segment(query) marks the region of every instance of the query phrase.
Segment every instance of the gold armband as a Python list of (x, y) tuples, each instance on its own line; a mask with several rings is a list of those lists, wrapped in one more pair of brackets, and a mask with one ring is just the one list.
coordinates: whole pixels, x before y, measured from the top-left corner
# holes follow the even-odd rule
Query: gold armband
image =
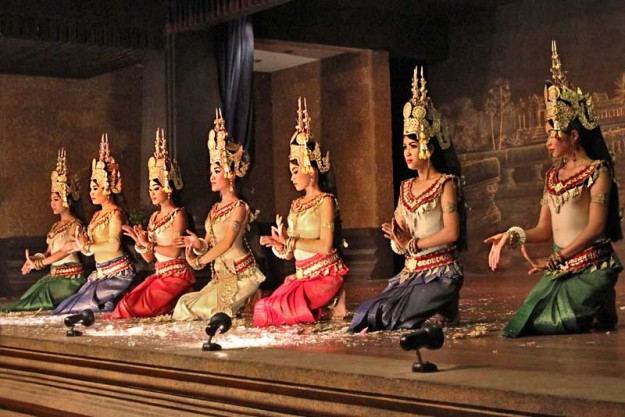
[(239, 232), (239, 231), (241, 228), (241, 222), (239, 221), (233, 220), (235, 221), (230, 222), (230, 226), (235, 232)]
[(607, 200), (606, 196), (607, 197), (605, 193), (599, 193), (595, 195), (592, 195), (591, 198), (591, 203), (594, 203), (602, 206), (606, 206)]
[(331, 221), (327, 222), (322, 222), (321, 226), (322, 228), (331, 229), (329, 230), (334, 231), (334, 223), (333, 221), (329, 222)]
[(449, 202), (442, 207), (442, 211), (445, 213), (452, 213), (456, 211), (457, 209), (457, 203), (455, 202)]

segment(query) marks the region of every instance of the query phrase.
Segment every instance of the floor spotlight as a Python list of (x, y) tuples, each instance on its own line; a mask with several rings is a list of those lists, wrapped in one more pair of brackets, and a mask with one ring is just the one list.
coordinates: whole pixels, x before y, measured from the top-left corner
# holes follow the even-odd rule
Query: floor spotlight
[(212, 316), (207, 327), (206, 327), (205, 331), (209, 338), (207, 342), (203, 344), (202, 349), (204, 351), (217, 351), (222, 349), (221, 345), (212, 342), (212, 338), (218, 333), (224, 333), (228, 331), (231, 327), (232, 323), (230, 316), (225, 313), (221, 312)]
[(93, 311), (89, 309), (86, 309), (81, 312), (82, 313), (66, 316), (64, 320), (64, 325), (71, 328), (66, 332), (66, 336), (71, 337), (82, 336), (82, 332), (74, 329), (74, 325), (81, 324), (84, 326), (91, 326), (95, 321), (95, 319)]
[(428, 349), (438, 349), (442, 347), (444, 343), (444, 335), (441, 327), (434, 325), (427, 325), (415, 332), (404, 336), (400, 339), (400, 345), (403, 350), (416, 350), (417, 361), (413, 363), (412, 370), (414, 372), (422, 372), (420, 373), (436, 372), (438, 369), (436, 365), (430, 362), (423, 362), (419, 349), (424, 347)]

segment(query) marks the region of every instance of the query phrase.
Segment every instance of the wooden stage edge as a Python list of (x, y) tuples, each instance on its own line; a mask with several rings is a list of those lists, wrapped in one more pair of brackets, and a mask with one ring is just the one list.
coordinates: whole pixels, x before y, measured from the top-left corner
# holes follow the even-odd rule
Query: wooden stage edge
[(374, 416), (396, 415), (475, 416), (564, 415), (569, 416), (600, 415), (604, 417), (625, 415), (625, 383), (618, 377), (584, 375), (578, 378), (566, 374), (438, 363), (441, 372), (429, 374), (411, 373), (412, 360), (379, 356), (269, 348), (224, 350), (220, 352), (169, 348), (159, 349), (131, 346), (104, 346), (92, 338), (74, 338), (56, 337), (34, 338), (18, 336), (14, 326), (3, 326), (0, 338), (0, 410), (28, 415), (47, 416), (191, 416), (267, 415)]

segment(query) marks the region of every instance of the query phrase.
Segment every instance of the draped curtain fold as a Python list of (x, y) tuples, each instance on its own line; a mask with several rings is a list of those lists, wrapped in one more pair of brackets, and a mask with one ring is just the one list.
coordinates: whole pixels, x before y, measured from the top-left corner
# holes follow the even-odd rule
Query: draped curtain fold
[(224, 23), (218, 28), (215, 47), (219, 79), (219, 86), (222, 109), (226, 122), (226, 126), (232, 138), (243, 146), (252, 157), (254, 148), (253, 137), (254, 117), (253, 98), (254, 35), (252, 23), (250, 17), (243, 17)]

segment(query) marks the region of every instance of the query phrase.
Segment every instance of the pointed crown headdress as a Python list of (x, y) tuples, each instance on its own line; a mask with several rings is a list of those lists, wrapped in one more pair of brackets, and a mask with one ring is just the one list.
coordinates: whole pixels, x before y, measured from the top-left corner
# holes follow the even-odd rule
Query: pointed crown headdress
[(577, 118), (585, 129), (592, 130), (599, 126), (599, 122), (592, 99), (589, 94), (584, 94), (580, 88), (575, 88), (568, 80), (563, 70), (557, 48), (556, 42), (552, 40), (552, 59), (551, 70), (553, 81), (546, 82), (544, 91), (546, 110), (546, 120), (552, 122), (555, 131), (566, 131), (569, 127), (571, 122)]
[(78, 178), (75, 174), (74, 177), (70, 178), (67, 168), (66, 159), (66, 152), (64, 148), (61, 148), (58, 152), (56, 169), (51, 174), (51, 192), (58, 193), (62, 200), (63, 207), (68, 208), (69, 204), (68, 197), (76, 201), (80, 198), (80, 190)]
[(173, 182), (173, 187), (177, 190), (181, 190), (183, 186), (183, 182), (181, 176), (179, 167), (176, 160), (170, 159), (167, 147), (167, 141), (164, 135), (164, 130), (157, 128), (155, 140), (155, 147), (154, 156), (150, 157), (148, 161), (148, 167), (149, 181), (157, 180), (165, 192), (169, 194), (173, 192), (171, 185)]
[(229, 179), (235, 175), (239, 177), (243, 177), (249, 169), (250, 162), (248, 153), (244, 150), (242, 145), (234, 142), (230, 137), (225, 125), (225, 120), (219, 107), (216, 111), (216, 117), (214, 121), (214, 127), (209, 133), (208, 145), (210, 162), (212, 164), (218, 163), (224, 170), (224, 176)]
[[(298, 115), (296, 129), (290, 140), (290, 147), (289, 160), (296, 160), (304, 172), (309, 174), (313, 172), (312, 161), (316, 161), (318, 169), (322, 173), (327, 173), (330, 168), (330, 154), (328, 151), (325, 156), (322, 156), (320, 144), (312, 138), (310, 125), (311, 119), (307, 109), (306, 97), (303, 101), (304, 106), (302, 108), (302, 98), (298, 97)], [(312, 149), (310, 149), (309, 144), (313, 144)]]
[(94, 159), (92, 161), (92, 168), (91, 181), (94, 181), (104, 189), (104, 194), (109, 195), (112, 191), (115, 195), (122, 191), (122, 182), (119, 167), (114, 158), (110, 153), (109, 148), (108, 136), (105, 132), (101, 138), (98, 160)]
[(438, 140), (440, 147), (444, 150), (449, 148), (451, 142), (444, 131), (442, 125), (441, 114), (435, 108), (431, 100), (427, 95), (426, 82), (423, 73), (423, 66), (420, 70), (420, 76), (419, 78), (418, 66), (414, 68), (413, 79), (411, 91), (412, 95), (411, 99), (403, 107), (404, 127), (403, 132), (404, 136), (415, 134), (419, 141), (420, 146), (419, 155), (419, 159), (428, 159), (430, 156), (428, 145), (430, 138), (434, 137)]

